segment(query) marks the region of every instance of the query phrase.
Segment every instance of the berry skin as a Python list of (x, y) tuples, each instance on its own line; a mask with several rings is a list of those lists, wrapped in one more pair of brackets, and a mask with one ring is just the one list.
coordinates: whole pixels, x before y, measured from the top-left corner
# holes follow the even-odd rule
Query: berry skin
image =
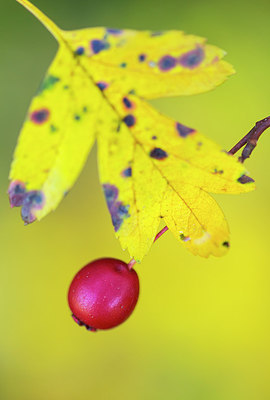
[(139, 281), (138, 276), (135, 270), (129, 269), (127, 264), (120, 260), (109, 258), (102, 258), (94, 261), (88, 264), (77, 273), (71, 283), (68, 294), (68, 303), (73, 314), (72, 317), (80, 326), (85, 326), (88, 330), (95, 331), (99, 329), (110, 329), (122, 323), (130, 316), (136, 305), (139, 293)]

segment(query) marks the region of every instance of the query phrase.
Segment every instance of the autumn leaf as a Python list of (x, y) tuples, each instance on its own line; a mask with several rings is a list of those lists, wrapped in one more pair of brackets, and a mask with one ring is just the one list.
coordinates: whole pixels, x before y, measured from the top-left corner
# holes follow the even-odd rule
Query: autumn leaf
[(67, 192), (71, 189), (85, 162), (93, 143), (97, 138), (100, 178), (115, 231), (123, 249), (128, 249), (131, 256), (140, 261), (150, 248), (162, 219), (180, 242), (193, 253), (205, 257), (210, 255), (221, 256), (229, 249), (229, 231), (224, 215), (215, 201), (208, 193), (242, 193), (254, 189), (253, 180), (247, 176), (245, 168), (232, 156), (198, 132), (157, 112), (144, 100), (163, 96), (186, 95), (207, 91), (222, 83), (233, 72), (233, 68), (222, 59), (224, 52), (216, 47), (206, 44), (205, 39), (178, 31), (156, 32), (95, 28), (64, 32), (27, 0), (17, 0), (38, 18), (59, 42), (59, 50), (31, 104), (21, 132), (11, 168), (9, 193), (11, 206), (20, 206), (23, 220), (27, 223), (39, 220), (56, 208)]

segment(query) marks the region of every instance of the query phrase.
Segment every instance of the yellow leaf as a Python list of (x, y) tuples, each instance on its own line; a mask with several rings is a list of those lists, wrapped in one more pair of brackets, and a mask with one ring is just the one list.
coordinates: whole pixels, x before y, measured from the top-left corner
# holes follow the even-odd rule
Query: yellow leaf
[(80, 59), (86, 70), (90, 73), (96, 83), (101, 79), (106, 81), (107, 86), (113, 84), (116, 91), (127, 93), (131, 91), (137, 95), (146, 99), (158, 98), (163, 96), (188, 95), (207, 91), (222, 83), (234, 70), (230, 64), (222, 60), (225, 52), (217, 47), (206, 44), (206, 39), (192, 35), (188, 35), (180, 31), (168, 31), (160, 32), (125, 30), (112, 30), (104, 28), (92, 28), (62, 33), (63, 37), (69, 44), (74, 53), (82, 53)]
[[(131, 255), (138, 261), (146, 254), (154, 240), (160, 220), (164, 219), (169, 228), (182, 243), (192, 252), (206, 257), (211, 254), (221, 256), (229, 249), (229, 231), (224, 215), (212, 197), (206, 191), (214, 193), (238, 193), (250, 191), (254, 188), (253, 180), (245, 176), (246, 169), (234, 157), (227, 154), (217, 145), (194, 130), (162, 115), (134, 95), (129, 94), (125, 98), (131, 107), (127, 110), (120, 93), (115, 93), (112, 87), (107, 87), (106, 92), (109, 102), (114, 105), (114, 110), (104, 102), (101, 113), (107, 115), (98, 137), (100, 177), (116, 232), (123, 248), (128, 248)], [(123, 122), (118, 127), (115, 117), (115, 110), (119, 113)]]
[(233, 72), (233, 68), (222, 59), (224, 52), (213, 46), (206, 44), (204, 39), (177, 31), (159, 32), (121, 30), (96, 28), (67, 32), (61, 30), (27, 0), (17, 0), (36, 16), (59, 41), (59, 50), (36, 96), (31, 103), (16, 149), (10, 175), (11, 183), (9, 189), (11, 206), (22, 206), (22, 217), (26, 224), (43, 217), (56, 207), (78, 177), (96, 137), (97, 137), (100, 178), (116, 234), (123, 248), (128, 250), (131, 256), (140, 261), (153, 243), (161, 218), (165, 221), (171, 231), (193, 253), (206, 257), (212, 254), (218, 256), (223, 255), (229, 247), (229, 236), (227, 224), (221, 210), (207, 192), (222, 193), (240, 193), (254, 189), (253, 179), (247, 177), (245, 169), (236, 159), (220, 149), (217, 145), (194, 130), (157, 112), (142, 99), (164, 96), (197, 93), (211, 89), (222, 82)]

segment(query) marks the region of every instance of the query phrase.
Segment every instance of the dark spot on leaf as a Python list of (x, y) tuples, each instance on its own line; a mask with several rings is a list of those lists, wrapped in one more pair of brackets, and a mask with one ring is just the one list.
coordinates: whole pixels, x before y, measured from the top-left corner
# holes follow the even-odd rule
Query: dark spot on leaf
[(156, 140), (157, 138), (158, 137), (154, 135), (153, 137), (152, 135), (152, 140)]
[(140, 62), (144, 62), (146, 58), (146, 55), (144, 54), (140, 54), (138, 57), (138, 58)]
[(154, 31), (150, 33), (150, 36), (155, 37), (157, 37), (163, 35), (164, 32), (162, 31)]
[(118, 196), (118, 189), (113, 185), (108, 184), (104, 184), (103, 187), (104, 194), (107, 202), (108, 206), (112, 205), (113, 201), (114, 203)]
[(85, 51), (84, 47), (81, 46), (77, 48), (75, 52), (76, 55), (83, 55)]
[(134, 116), (131, 114), (128, 115), (123, 118), (123, 122), (129, 127), (130, 127), (134, 126), (136, 121)]
[(97, 54), (104, 50), (108, 49), (110, 47), (109, 43), (103, 40), (92, 40), (91, 43), (91, 47), (94, 54)]
[(30, 206), (28, 205), (35, 206), (40, 206), (40, 204), (42, 204), (44, 196), (43, 195), (41, 191), (32, 190), (34, 191), (32, 191), (27, 192), (27, 193), (24, 200), (23, 205), (26, 206)]
[(117, 202), (115, 206), (111, 211), (112, 222), (115, 230), (117, 232), (121, 226), (123, 222), (124, 218), (128, 217), (130, 216), (128, 212), (129, 210), (129, 206), (125, 206), (123, 205), (119, 202)]
[(214, 170), (214, 174), (220, 174), (220, 175), (224, 173), (224, 171), (222, 170), (218, 170), (216, 167)]
[(48, 109), (42, 108), (44, 109), (37, 110), (32, 112), (30, 117), (33, 123), (40, 125), (44, 123), (49, 119), (50, 113)]
[(18, 180), (17, 180), (10, 183), (8, 191), (10, 204), (11, 207), (18, 207), (22, 205), (24, 197), (26, 192), (25, 185), (24, 183)]
[(118, 213), (120, 216), (127, 215), (128, 213), (129, 206), (123, 205), (121, 202), (118, 206)]
[(227, 248), (231, 247), (230, 246), (230, 243), (227, 241), (226, 241), (222, 243), (222, 247), (223, 246)]
[(96, 84), (101, 91), (105, 90), (108, 86), (108, 84), (106, 82), (102, 81), (98, 82), (96, 83), (98, 84)]
[(191, 134), (195, 132), (195, 130), (179, 123), (178, 121), (176, 124), (176, 128), (179, 135), (180, 136), (184, 138)]
[(50, 125), (50, 132), (52, 133), (54, 133), (59, 129), (54, 126), (55, 125)]
[(131, 177), (132, 175), (132, 169), (133, 168), (129, 167), (125, 169), (124, 169), (121, 174), (123, 177)]
[(27, 224), (31, 223), (36, 220), (35, 212), (34, 211), (43, 207), (45, 202), (45, 198), (43, 192), (41, 191), (34, 190), (26, 193), (25, 198), (24, 196), (21, 212), (22, 219), (24, 220), (25, 224)]
[(201, 47), (197, 47), (197, 48), (186, 53), (182, 55), (179, 59), (179, 63), (184, 67), (190, 69), (192, 69), (196, 67), (201, 63), (204, 58), (204, 51)]
[(168, 155), (165, 151), (160, 148), (154, 148), (150, 153), (150, 157), (160, 160), (162, 160), (168, 157)]
[(125, 68), (127, 65), (127, 63), (126, 62), (122, 62), (120, 65), (121, 68)]
[(167, 71), (170, 70), (176, 66), (176, 62), (177, 62), (175, 58), (169, 55), (166, 55), (160, 59), (158, 63), (159, 69), (163, 71)]
[(50, 89), (61, 79), (52, 75), (48, 75), (48, 77), (47, 75), (41, 84), (40, 87), (38, 91), (39, 94), (46, 90)]
[(121, 29), (117, 29), (109, 28), (107, 29), (107, 33), (114, 35), (117, 35), (122, 34), (122, 30)]
[(132, 108), (132, 102), (126, 97), (124, 97), (123, 100), (123, 102), (126, 108), (130, 108), (128, 109)]
[(129, 210), (129, 205), (124, 205), (121, 201), (117, 201), (119, 192), (116, 186), (108, 184), (104, 184), (103, 189), (108, 207), (110, 212), (113, 225), (116, 232), (118, 231), (122, 224), (125, 218), (126, 218), (130, 217)]
[(246, 175), (242, 175), (241, 177), (237, 179), (238, 182), (242, 184), (244, 184), (254, 182), (254, 180), (250, 177)]
[(75, 113), (74, 118), (77, 122), (78, 121), (81, 119), (80, 115), (76, 114)]
[(190, 241), (190, 237), (189, 236), (185, 236), (182, 232), (180, 235), (180, 240), (184, 241), (185, 242)]

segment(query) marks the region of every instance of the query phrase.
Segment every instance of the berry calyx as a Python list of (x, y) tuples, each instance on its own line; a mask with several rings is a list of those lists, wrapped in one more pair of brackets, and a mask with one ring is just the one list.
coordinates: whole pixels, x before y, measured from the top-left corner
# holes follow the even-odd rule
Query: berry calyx
[(99, 329), (103, 330), (112, 328), (124, 322), (130, 316), (136, 305), (139, 293), (139, 281), (138, 276), (135, 270), (129, 268), (127, 264), (120, 260), (109, 258), (102, 258), (94, 261), (88, 264), (77, 273), (71, 283), (68, 294), (68, 303), (73, 314), (72, 316), (75, 322), (81, 326), (85, 326), (88, 330), (95, 331)]

